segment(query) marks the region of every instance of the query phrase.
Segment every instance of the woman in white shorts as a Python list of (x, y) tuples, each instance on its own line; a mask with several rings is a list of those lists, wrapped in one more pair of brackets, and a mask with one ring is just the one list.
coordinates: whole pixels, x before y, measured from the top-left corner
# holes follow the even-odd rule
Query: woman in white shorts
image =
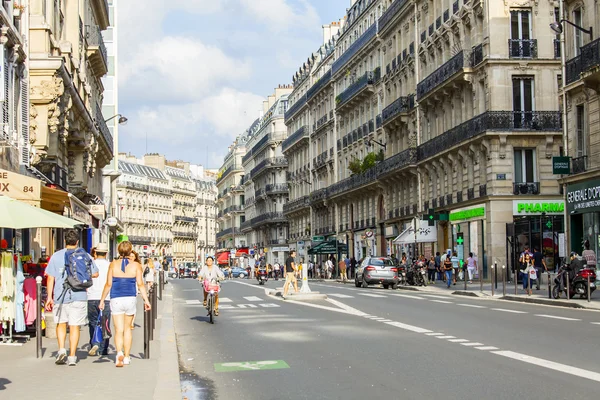
[(141, 294), (144, 300), (145, 310), (150, 310), (150, 304), (142, 277), (142, 273), (140, 265), (134, 261), (130, 261), (129, 255), (131, 254), (132, 246), (129, 241), (125, 241), (119, 244), (118, 249), (121, 259), (113, 261), (110, 265), (108, 271), (107, 282), (104, 288), (99, 307), (102, 311), (104, 307), (104, 300), (110, 291), (111, 297), (110, 304), (115, 333), (114, 337), (117, 354), (115, 363), (117, 367), (122, 367), (130, 364), (130, 352), (132, 344), (132, 333), (131, 328), (134, 317), (136, 313), (136, 302), (137, 288)]

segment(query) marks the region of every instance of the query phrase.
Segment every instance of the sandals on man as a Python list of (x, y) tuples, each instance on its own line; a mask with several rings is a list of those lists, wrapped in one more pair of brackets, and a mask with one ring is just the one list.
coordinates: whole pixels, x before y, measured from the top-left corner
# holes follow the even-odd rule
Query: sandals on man
[(219, 316), (219, 310), (217, 309), (215, 309), (214, 314), (215, 316)]

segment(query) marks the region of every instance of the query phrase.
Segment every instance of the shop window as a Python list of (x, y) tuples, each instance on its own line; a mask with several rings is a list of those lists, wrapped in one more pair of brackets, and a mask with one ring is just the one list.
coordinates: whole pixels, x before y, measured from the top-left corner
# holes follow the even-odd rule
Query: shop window
[[(581, 50), (580, 49), (583, 45), (583, 32), (578, 29), (573, 29), (574, 35), (574, 55), (576, 56), (580, 55)], [(582, 8), (578, 8), (573, 11), (573, 22), (575, 25), (582, 26)]]
[(512, 81), (513, 87), (513, 107), (514, 113), (514, 129), (530, 127), (533, 117), (532, 111), (535, 109), (534, 86), (534, 81), (533, 76), (520, 76), (518, 77), (513, 77)]
[(514, 166), (515, 170), (514, 173), (514, 183), (536, 182), (535, 159), (535, 149), (515, 149), (514, 152)]

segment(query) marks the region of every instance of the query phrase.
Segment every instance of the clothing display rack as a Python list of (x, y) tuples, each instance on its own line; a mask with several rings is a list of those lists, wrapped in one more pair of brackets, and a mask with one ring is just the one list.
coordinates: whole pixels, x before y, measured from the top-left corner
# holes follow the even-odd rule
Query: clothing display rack
[(15, 255), (19, 255), (11, 250), (4, 249), (0, 249), (0, 256), (2, 261), (0, 265), (0, 323), (2, 327), (2, 332), (0, 335), (0, 345), (22, 346), (22, 342), (16, 342), (15, 339), (21, 339), (30, 340), (30, 335), (13, 335), (13, 331), (16, 317), (18, 311), (17, 307), (22, 306), (17, 304), (18, 289), (17, 286), (17, 267), (19, 261), (15, 262)]

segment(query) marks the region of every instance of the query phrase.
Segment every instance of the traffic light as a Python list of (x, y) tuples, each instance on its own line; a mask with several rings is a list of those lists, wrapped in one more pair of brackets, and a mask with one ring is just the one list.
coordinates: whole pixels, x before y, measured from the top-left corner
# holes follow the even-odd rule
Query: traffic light
[(456, 241), (458, 245), (464, 245), (464, 233), (462, 232), (457, 232), (457, 237)]

